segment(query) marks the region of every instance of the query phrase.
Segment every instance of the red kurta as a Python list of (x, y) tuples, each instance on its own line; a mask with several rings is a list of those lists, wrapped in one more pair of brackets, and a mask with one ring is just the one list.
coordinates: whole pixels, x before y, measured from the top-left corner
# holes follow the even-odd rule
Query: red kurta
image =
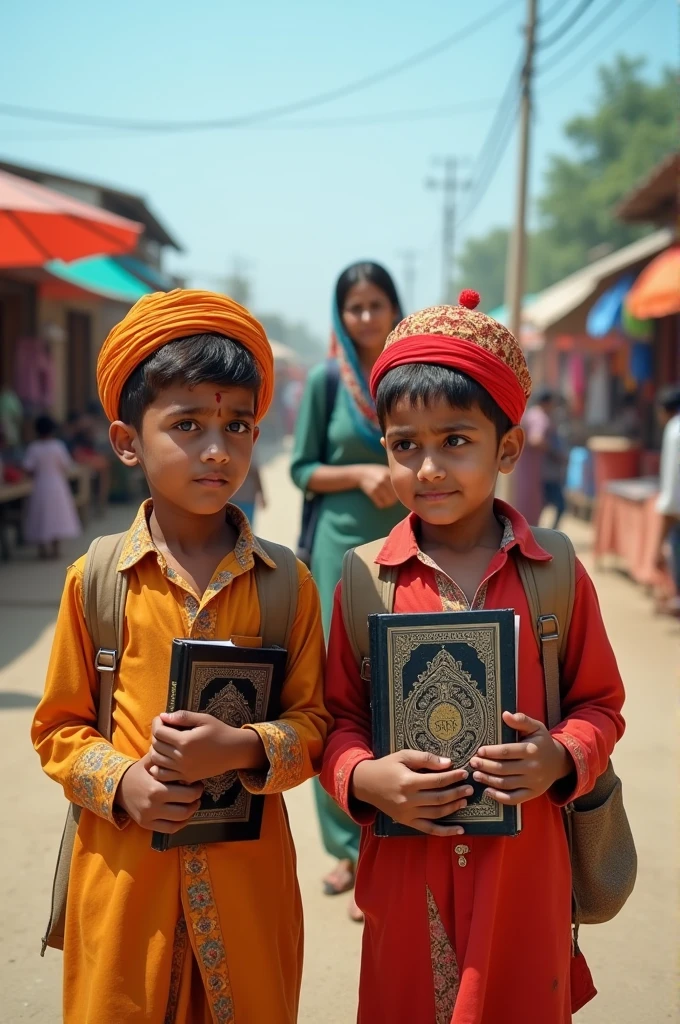
[[(571, 871), (560, 806), (591, 789), (623, 731), (623, 685), (603, 623), (594, 586), (581, 564), (577, 562), (575, 603), (564, 666), (563, 722), (551, 733), (572, 754), (576, 783), (572, 792), (550, 792), (523, 805), (523, 829), (517, 837), (417, 837), (378, 839), (364, 827), (355, 898), (365, 917), (358, 1024), (527, 1024), (567, 1024), (576, 1010), (596, 994), (583, 957), (571, 957)], [(369, 694), (361, 678), (344, 628), (338, 587), (330, 640), (326, 703), (336, 723), (326, 749), (321, 781), (338, 803), (362, 825), (370, 826), (373, 810), (348, 798), (351, 773), (359, 761), (372, 757)], [(521, 618), (517, 709), (536, 719), (546, 721), (545, 692), (541, 661), (524, 591), (511, 550), (516, 544), (528, 558), (543, 560), (551, 557), (536, 544), (525, 520), (506, 504), (496, 502), (496, 514), (506, 527), (501, 547), (492, 560), (474, 607), (514, 608)], [(446, 610), (468, 606), (460, 589), (419, 550), (414, 530), (418, 518), (412, 515), (392, 530), (377, 561), (399, 567), (394, 611), (406, 613)]]

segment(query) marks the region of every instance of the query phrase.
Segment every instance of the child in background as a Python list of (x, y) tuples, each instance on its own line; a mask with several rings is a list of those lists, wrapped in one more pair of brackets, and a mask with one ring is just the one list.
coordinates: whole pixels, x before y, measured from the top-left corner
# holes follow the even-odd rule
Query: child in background
[[(394, 599), (397, 614), (512, 607), (520, 617), (517, 714), (504, 713), (504, 722), (518, 733), (519, 743), (481, 748), (470, 762), (473, 776), (497, 802), (522, 806), (522, 831), (515, 837), (469, 836), (460, 825), (442, 825), (440, 819), (464, 807), (471, 791), (467, 771), (431, 753), (406, 749), (376, 760), (372, 754), (369, 692), (352, 652), (342, 614), (342, 583), (337, 591), (329, 645), (326, 702), (336, 724), (327, 744), (321, 782), (363, 829), (355, 898), (365, 917), (358, 1024), (565, 1024), (596, 993), (583, 957), (571, 944), (571, 867), (561, 808), (593, 788), (623, 730), (623, 686), (601, 616), (594, 587), (581, 563), (576, 562), (575, 600), (562, 669), (562, 722), (548, 732), (543, 671), (526, 597), (513, 551), (540, 563), (551, 557), (536, 541), (525, 519), (511, 506), (494, 498), (498, 474), (512, 473), (525, 441), (519, 424), (532, 386), (524, 356), (514, 337), (502, 325), (474, 309), (480, 296), (463, 292), (459, 307), (436, 307), (409, 316), (395, 328), (373, 369), (370, 386), (383, 431), (393, 489), (412, 514), (393, 529), (375, 561), (398, 569)], [(423, 833), (409, 838), (377, 838), (370, 829), (377, 809)]]
[(78, 537), (81, 532), (81, 526), (67, 475), (73, 464), (65, 444), (55, 437), (57, 426), (49, 416), (41, 416), (36, 420), (35, 429), (38, 439), (28, 446), (23, 463), (24, 469), (33, 476), (33, 489), (29, 499), (24, 532), (26, 541), (38, 545), (40, 559), (59, 558), (61, 541)]
[(235, 496), (234, 504), (242, 511), (250, 523), (251, 527), (254, 528), (254, 519), (257, 508), (266, 508), (266, 499), (262, 483), (261, 474), (256, 456), (254, 455), (246, 478)]

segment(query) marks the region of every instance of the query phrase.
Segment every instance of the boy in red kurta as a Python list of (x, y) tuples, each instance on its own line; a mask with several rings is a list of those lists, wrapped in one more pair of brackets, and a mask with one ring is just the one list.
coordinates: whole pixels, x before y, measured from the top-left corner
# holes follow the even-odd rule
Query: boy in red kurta
[[(364, 827), (355, 899), (365, 915), (359, 1014), (359, 1024), (564, 1024), (596, 993), (582, 955), (573, 956), (571, 933), (571, 868), (560, 807), (593, 788), (623, 730), (623, 687), (590, 578), (577, 561), (575, 601), (563, 668), (563, 722), (548, 732), (542, 663), (513, 549), (536, 561), (549, 559), (520, 514), (494, 497), (498, 473), (511, 473), (522, 452), (523, 436), (519, 423), (532, 385), (521, 349), (506, 328), (474, 309), (477, 293), (463, 293), (459, 307), (436, 307), (410, 316), (395, 329), (373, 371), (371, 385), (381, 421), (395, 492), (411, 513), (388, 537), (376, 561), (399, 567), (393, 611), (403, 613), (480, 608), (514, 608), (521, 618), (517, 714), (505, 713), (505, 722), (518, 732), (518, 743), (481, 748), (470, 764), (473, 774), (501, 804), (523, 804), (523, 828), (517, 837), (466, 836), (462, 827), (440, 825), (437, 820), (464, 806), (470, 792), (465, 769), (451, 770), (449, 761), (416, 751), (403, 751), (375, 760), (371, 748), (371, 715), (367, 685), (362, 681), (343, 623), (339, 586), (330, 638), (326, 701), (336, 723), (326, 751), (321, 781), (346, 812)], [(376, 839), (370, 827), (377, 808), (423, 833), (421, 837)]]

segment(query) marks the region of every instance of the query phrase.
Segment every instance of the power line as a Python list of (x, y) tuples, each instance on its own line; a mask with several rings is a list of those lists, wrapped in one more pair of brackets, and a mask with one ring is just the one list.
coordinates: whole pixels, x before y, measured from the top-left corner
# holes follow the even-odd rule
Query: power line
[(553, 19), (555, 15), (563, 11), (565, 5), (564, 0), (558, 0), (543, 14), (539, 15), (538, 24), (542, 26), (549, 23)]
[(555, 43), (561, 40), (580, 19), (592, 4), (595, 0), (581, 0), (581, 2), (568, 18), (549, 36), (545, 39), (538, 42), (536, 49), (538, 50), (547, 49)]
[[(496, 105), (497, 99), (483, 99), (464, 103), (427, 108), (388, 111), (381, 113), (353, 116), (342, 116), (325, 118), (266, 123), (236, 125), (232, 130), (245, 130), (278, 131), (328, 129), (332, 128), (373, 126), (392, 123), (413, 122), (430, 119), (451, 117), (457, 114), (487, 110)], [(108, 134), (106, 129), (102, 128), (93, 136), (90, 130), (76, 135), (38, 135), (23, 133), (3, 133), (3, 141), (100, 141), (142, 135), (137, 131), (132, 132), (123, 130)], [(156, 134), (164, 134), (160, 130)]]
[[(602, 41), (600, 41), (580, 55), (579, 60), (556, 78), (546, 82), (541, 91), (543, 95), (555, 91), (568, 81), (572, 80), (573, 76), (587, 65), (591, 58), (602, 55)], [(628, 17), (609, 33), (606, 42), (611, 43), (629, 28), (633, 26), (659, 0), (642, 0), (644, 1), (630, 12)], [(539, 75), (550, 69), (546, 68), (537, 70)]]
[[(567, 45), (558, 51), (543, 64), (538, 66), (537, 71), (539, 75), (552, 68), (566, 57), (570, 56), (583, 41), (591, 38), (593, 30), (599, 26), (621, 7), (621, 0), (610, 0), (609, 4), (602, 8), (599, 13), (584, 29), (581, 33), (571, 38)], [(647, 0), (647, 9), (654, 0)], [(583, 56), (579, 62), (583, 64)]]
[(484, 197), (497, 171), (514, 129), (516, 116), (519, 106), (519, 83), (525, 57), (521, 56), (515, 65), (506, 84), (504, 92), (479, 153), (472, 172), (472, 185), (468, 204), (459, 218), (456, 227), (460, 226), (470, 217)]
[[(517, 88), (518, 76), (523, 60), (513, 72), (477, 160), (478, 169), (474, 173), (469, 205), (465, 209), (458, 222), (458, 227), (473, 214), (483, 199), (496, 174), (514, 131), (514, 124), (519, 104), (519, 94)], [(591, 57), (603, 54), (601, 40), (579, 57), (579, 61), (557, 78), (546, 82), (539, 95), (556, 91), (589, 61)], [(659, 0), (644, 0), (608, 36), (607, 42), (612, 42), (641, 18)], [(600, 13), (607, 17), (615, 7), (620, 5), (620, 0), (616, 0)], [(601, 16), (596, 20), (600, 23), (605, 19)]]
[(363, 77), (345, 85), (299, 100), (242, 115), (195, 121), (160, 121), (116, 118), (48, 110), (11, 104), (0, 104), (0, 113), (16, 117), (90, 127), (124, 128), (134, 131), (151, 131), (168, 130), (184, 132), (235, 127), (285, 116), (341, 99), (378, 84), (437, 56), (484, 28), (516, 4), (516, 0), (505, 0), (480, 18), (436, 43), (382, 70)]

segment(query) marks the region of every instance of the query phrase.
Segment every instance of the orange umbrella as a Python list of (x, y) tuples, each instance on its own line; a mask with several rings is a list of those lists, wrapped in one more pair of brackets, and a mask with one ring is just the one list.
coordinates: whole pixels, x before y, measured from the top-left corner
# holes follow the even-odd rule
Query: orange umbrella
[(133, 251), (144, 226), (33, 182), (0, 170), (0, 268), (39, 266), (52, 259), (67, 261), (98, 254), (118, 254)]
[(673, 246), (655, 258), (640, 274), (626, 297), (625, 304), (629, 313), (638, 319), (659, 318), (680, 313), (680, 246)]

